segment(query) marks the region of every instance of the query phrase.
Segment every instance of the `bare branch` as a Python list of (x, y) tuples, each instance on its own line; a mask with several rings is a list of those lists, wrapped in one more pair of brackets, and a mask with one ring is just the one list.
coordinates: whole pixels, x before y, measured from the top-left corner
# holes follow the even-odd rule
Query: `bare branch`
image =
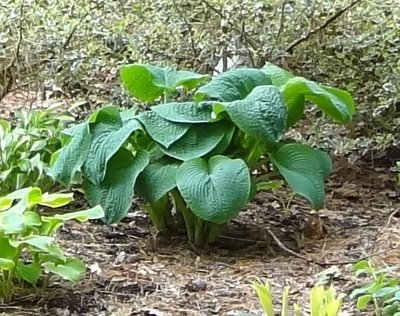
[(340, 10), (339, 10), (334, 14), (325, 20), (325, 22), (316, 28), (308, 31), (299, 38), (294, 41), (285, 48), (285, 51), (289, 53), (293, 53), (294, 48), (306, 41), (313, 35), (324, 29), (330, 24), (337, 20), (339, 18), (345, 13), (357, 4), (364, 0), (355, 0), (352, 2), (347, 6)]

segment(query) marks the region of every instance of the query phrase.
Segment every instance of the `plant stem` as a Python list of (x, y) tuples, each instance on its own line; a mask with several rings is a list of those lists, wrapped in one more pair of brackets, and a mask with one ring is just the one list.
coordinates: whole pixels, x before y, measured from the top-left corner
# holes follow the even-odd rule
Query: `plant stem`
[(194, 241), (195, 239), (195, 221), (196, 219), (194, 215), (191, 211), (191, 210), (187, 208), (186, 203), (181, 196), (178, 190), (174, 188), (171, 192), (174, 202), (176, 210), (182, 214), (185, 224), (187, 232), (188, 237), (190, 241)]

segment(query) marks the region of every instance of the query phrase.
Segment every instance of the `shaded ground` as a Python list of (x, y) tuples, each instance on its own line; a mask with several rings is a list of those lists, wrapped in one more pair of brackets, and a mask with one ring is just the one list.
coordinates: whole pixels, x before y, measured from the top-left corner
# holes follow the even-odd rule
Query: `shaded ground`
[[(87, 278), (81, 283), (72, 287), (68, 284), (56, 285), (47, 291), (15, 298), (10, 304), (0, 306), (0, 312), (9, 315), (218, 315), (228, 315), (234, 311), (260, 312), (256, 296), (249, 285), (255, 278), (270, 279), (277, 293), (284, 285), (291, 285), (292, 298), (302, 301), (306, 309), (305, 297), (311, 287), (317, 280), (316, 274), (329, 268), (338, 267), (343, 273), (333, 282), (341, 292), (348, 293), (355, 284), (350, 265), (358, 259), (370, 255), (381, 264), (400, 264), (400, 230), (399, 193), (393, 180), (394, 176), (387, 167), (371, 168), (368, 164), (348, 165), (345, 159), (337, 159), (335, 172), (328, 182), (328, 207), (319, 214), (319, 218), (309, 215), (309, 207), (301, 199), (292, 201), (286, 216), (281, 205), (288, 202), (287, 194), (284, 190), (274, 193), (261, 193), (237, 219), (230, 224), (219, 245), (209, 249), (195, 249), (187, 243), (184, 236), (172, 238), (157, 236), (143, 213), (134, 210), (119, 227), (109, 227), (96, 223), (82, 225), (74, 223), (65, 227), (58, 239), (71, 253), (84, 259), (88, 266)], [(346, 315), (360, 315), (350, 304), (346, 301)], [(272, 235), (279, 239), (283, 246), (295, 251), (297, 256), (282, 249)]]
[[(81, 225), (77, 223), (68, 224), (59, 235), (59, 243), (72, 254), (82, 258), (87, 263), (88, 271), (84, 281), (76, 285), (54, 283), (52, 288), (37, 291), (30, 289), (20, 293), (9, 303), (0, 305), (0, 315), (134, 315), (154, 316), (169, 315), (229, 315), (237, 311), (249, 311), (261, 314), (257, 298), (250, 285), (255, 279), (270, 280), (274, 286), (278, 304), (281, 290), (284, 285), (290, 285), (292, 299), (307, 309), (307, 297), (309, 290), (318, 280), (317, 273), (330, 269), (339, 269), (343, 273), (332, 281), (338, 290), (348, 294), (357, 283), (350, 265), (359, 259), (370, 256), (381, 265), (400, 265), (400, 193), (389, 161), (360, 162), (351, 165), (346, 158), (336, 158), (334, 174), (330, 178), (327, 185), (328, 190), (327, 207), (317, 215), (310, 215), (310, 209), (307, 203), (297, 198), (290, 202), (289, 191), (284, 190), (260, 193), (228, 228), (218, 245), (205, 249), (196, 249), (189, 244), (184, 236), (172, 237), (158, 236), (144, 214), (135, 206), (130, 214), (119, 226), (107, 227), (98, 222)], [(344, 315), (361, 315), (347, 299)], [(0, 109), (0, 116), (10, 117), (9, 108)], [(75, 209), (85, 207), (78, 197)], [(363, 315), (373, 314), (370, 310)]]

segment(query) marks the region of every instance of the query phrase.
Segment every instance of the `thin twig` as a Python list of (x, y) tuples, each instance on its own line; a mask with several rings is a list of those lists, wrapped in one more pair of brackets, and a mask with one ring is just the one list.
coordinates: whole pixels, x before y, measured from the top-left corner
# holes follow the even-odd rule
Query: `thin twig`
[(389, 250), (393, 249), (393, 247), (377, 252), (367, 255), (361, 257), (353, 260), (343, 261), (322, 262), (314, 260), (310, 258), (308, 258), (290, 249), (283, 244), (279, 239), (271, 230), (272, 229), (267, 228), (267, 231), (271, 236), (274, 240), (277, 245), (283, 250), (294, 256), (307, 262), (315, 264), (323, 267), (327, 266), (336, 265), (342, 265), (353, 264), (359, 261), (371, 258), (387, 252)]
[(312, 29), (308, 31), (299, 38), (295, 40), (285, 48), (285, 51), (289, 53), (293, 53), (294, 48), (310, 38), (313, 35), (324, 29), (330, 24), (335, 21), (350, 9), (363, 0), (356, 0), (352, 2), (347, 6), (342, 9), (338, 10), (335, 14), (326, 19), (324, 23), (314, 29)]

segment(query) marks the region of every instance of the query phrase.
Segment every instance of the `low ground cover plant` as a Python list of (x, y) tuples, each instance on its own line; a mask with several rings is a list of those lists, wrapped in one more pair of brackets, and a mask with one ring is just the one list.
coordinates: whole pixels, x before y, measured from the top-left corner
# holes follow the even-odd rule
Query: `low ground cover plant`
[[(328, 289), (323, 286), (321, 284), (320, 286), (316, 286), (311, 289), (309, 298), (310, 308), (310, 316), (336, 316), (340, 315), (344, 294), (337, 295), (336, 291), (331, 285)], [(256, 291), (264, 312), (266, 316), (274, 316), (276, 315), (287, 316), (291, 315), (300, 316), (304, 315), (303, 310), (298, 304), (293, 304), (293, 308), (290, 307), (289, 300), (289, 287), (285, 287), (282, 294), (282, 301), (280, 310), (277, 311), (274, 307), (274, 298), (271, 285), (268, 281), (264, 284), (258, 281), (253, 283), (253, 287)], [(236, 316), (253, 316), (253, 314), (240, 314)]]
[(370, 280), (358, 288), (357, 288), (351, 293), (350, 297), (357, 300), (357, 308), (362, 311), (372, 305), (374, 306), (375, 315), (379, 316), (383, 315), (400, 316), (400, 278), (394, 277), (392, 273), (394, 269), (389, 267), (389, 268), (379, 270), (374, 266), (370, 260), (362, 260), (353, 266), (357, 276), (365, 276)]
[(72, 282), (77, 282), (85, 272), (85, 266), (79, 259), (68, 256), (57, 245), (54, 240), (55, 235), (65, 222), (74, 219), (81, 221), (100, 218), (104, 216), (102, 209), (98, 206), (87, 210), (49, 216), (41, 215), (38, 207), (58, 208), (69, 204), (73, 199), (72, 194), (53, 194), (43, 193), (38, 187), (30, 187), (15, 191), (0, 198), (0, 301), (10, 299), (17, 287), (22, 287), (27, 284), (37, 286), (39, 279), (43, 285), (47, 285), (50, 276), (55, 275)]
[(53, 183), (52, 179), (46, 174), (51, 157), (51, 155), (61, 147), (59, 136), (60, 131), (66, 127), (66, 123), (74, 119), (66, 115), (57, 115), (48, 109), (43, 111), (22, 111), (17, 114), (15, 127), (8, 120), (0, 120), (0, 196), (21, 188), (29, 186), (38, 186), (45, 191), (49, 190)]
[[(243, 68), (231, 70), (212, 79), (208, 76), (190, 72), (139, 64), (123, 66), (120, 72), (123, 85), (142, 105), (140, 110), (120, 111), (116, 106), (107, 106), (93, 113), (87, 120), (64, 131), (63, 148), (54, 157), (55, 162), (50, 171), (51, 176), (67, 186), (78, 184), (83, 187), (87, 200), (93, 205), (101, 205), (105, 212), (105, 223), (114, 223), (123, 218), (130, 208), (134, 195), (144, 197), (147, 202), (145, 207), (158, 231), (177, 231), (184, 227), (190, 240), (197, 244), (202, 244), (215, 241), (224, 225), (236, 215), (256, 193), (258, 187), (265, 187), (281, 175), (293, 191), (307, 199), (315, 210), (323, 208), (325, 197), (324, 182), (331, 170), (331, 161), (328, 155), (321, 151), (285, 138), (285, 133), (302, 118), (306, 104), (312, 103), (338, 123), (346, 123), (351, 120), (355, 110), (352, 98), (347, 92), (296, 76), (272, 64), (268, 64), (262, 69)], [(260, 175), (258, 171), (261, 165), (270, 172)]]

